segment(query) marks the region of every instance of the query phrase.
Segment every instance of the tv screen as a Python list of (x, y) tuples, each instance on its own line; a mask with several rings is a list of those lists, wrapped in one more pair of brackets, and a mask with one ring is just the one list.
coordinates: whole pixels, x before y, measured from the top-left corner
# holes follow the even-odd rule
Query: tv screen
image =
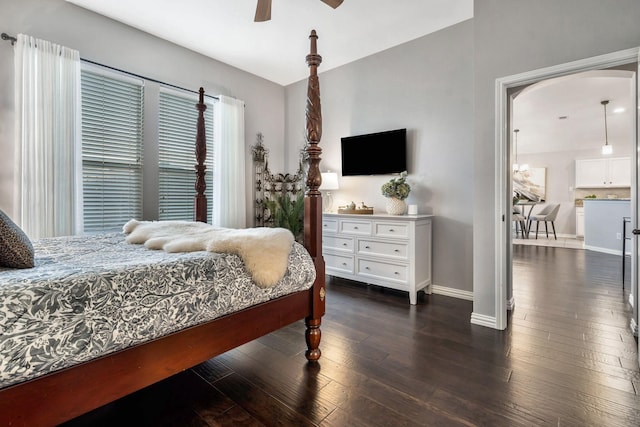
[(345, 137), (341, 138), (342, 168), (342, 176), (390, 174), (399, 173), (407, 170), (406, 144), (406, 128), (382, 132)]

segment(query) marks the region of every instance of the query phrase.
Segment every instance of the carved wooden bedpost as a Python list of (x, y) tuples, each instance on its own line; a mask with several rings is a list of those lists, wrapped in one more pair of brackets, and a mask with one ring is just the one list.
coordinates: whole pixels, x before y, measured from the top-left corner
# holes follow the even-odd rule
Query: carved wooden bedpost
[(195, 165), (196, 177), (195, 189), (196, 193), (194, 201), (194, 209), (195, 221), (207, 222), (207, 199), (205, 194), (206, 186), (205, 176), (206, 174), (206, 165), (204, 164), (206, 159), (206, 138), (204, 116), (204, 112), (207, 107), (204, 101), (204, 90), (201, 86), (199, 90), (199, 101), (196, 107), (198, 110), (197, 127), (196, 146), (195, 151), (197, 164)]
[(317, 74), (317, 69), (323, 59), (317, 53), (317, 36), (316, 31), (312, 30), (310, 36), (310, 54), (306, 56), (306, 61), (310, 69), (306, 105), (306, 127), (307, 151), (309, 158), (309, 169), (306, 184), (307, 188), (304, 203), (304, 243), (314, 262), (317, 274), (313, 289), (312, 314), (304, 320), (307, 327), (305, 336), (308, 348), (306, 355), (307, 359), (312, 362), (318, 361), (321, 354), (319, 347), (321, 336), (320, 327), (321, 319), (325, 311), (325, 264), (322, 255), (322, 201), (319, 189), (321, 182), (321, 175), (319, 167), (320, 157), (322, 150), (318, 145), (321, 139), (322, 123), (319, 82)]

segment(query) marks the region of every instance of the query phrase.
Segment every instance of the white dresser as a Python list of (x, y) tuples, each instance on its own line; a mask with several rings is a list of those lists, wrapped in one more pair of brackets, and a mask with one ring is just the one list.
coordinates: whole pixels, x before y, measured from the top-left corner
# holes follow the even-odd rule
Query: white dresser
[(326, 266), (326, 274), (409, 292), (410, 303), (415, 305), (417, 301), (417, 292), (423, 289), (430, 294), (432, 247), (432, 215), (404, 215), (400, 216), (383, 214), (368, 215), (323, 213), (323, 254)]

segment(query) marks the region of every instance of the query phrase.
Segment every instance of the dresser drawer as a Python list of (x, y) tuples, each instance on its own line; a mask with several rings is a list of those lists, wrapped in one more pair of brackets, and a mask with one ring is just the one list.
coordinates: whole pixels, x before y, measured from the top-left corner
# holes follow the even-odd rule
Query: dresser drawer
[(322, 224), (322, 231), (325, 232), (334, 232), (334, 233), (338, 231), (338, 221), (334, 219), (324, 219), (323, 217)]
[(360, 239), (358, 243), (358, 254), (377, 255), (395, 257), (403, 259), (408, 259), (408, 244), (402, 243), (383, 242), (365, 239)]
[(330, 268), (352, 274), (354, 270), (354, 258), (351, 256), (345, 256), (325, 253), (323, 255), (325, 262), (326, 268)]
[(391, 237), (408, 238), (409, 234), (409, 225), (404, 223), (378, 222), (375, 223), (374, 235), (381, 237)]
[(408, 265), (396, 264), (362, 259), (358, 259), (357, 273), (366, 276), (380, 277), (382, 278), (389, 279), (401, 282), (407, 282), (408, 278)]
[(372, 226), (371, 222), (360, 221), (354, 220), (341, 220), (340, 223), (340, 233), (346, 233), (362, 235), (371, 235)]
[(353, 238), (349, 237), (341, 237), (330, 235), (324, 235), (322, 239), (323, 244), (323, 248), (328, 249), (332, 249), (340, 251), (347, 251), (353, 254), (354, 248), (354, 242)]

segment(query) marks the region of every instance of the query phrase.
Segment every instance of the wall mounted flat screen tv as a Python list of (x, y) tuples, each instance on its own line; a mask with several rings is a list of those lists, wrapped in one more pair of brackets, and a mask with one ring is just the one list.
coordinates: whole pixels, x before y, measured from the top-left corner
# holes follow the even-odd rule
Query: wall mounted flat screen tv
[(342, 168), (342, 176), (374, 175), (400, 173), (407, 170), (406, 133), (406, 128), (375, 133), (345, 137), (341, 138)]

